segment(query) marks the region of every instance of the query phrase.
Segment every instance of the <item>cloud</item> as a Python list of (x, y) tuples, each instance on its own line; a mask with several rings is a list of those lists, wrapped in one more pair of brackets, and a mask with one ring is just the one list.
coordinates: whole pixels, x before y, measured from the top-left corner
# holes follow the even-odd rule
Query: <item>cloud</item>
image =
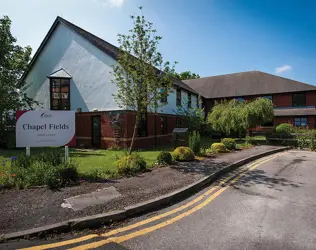
[(121, 7), (124, 3), (125, 0), (94, 0), (92, 1), (98, 3), (102, 5), (102, 7), (117, 7), (117, 8)]
[(276, 70), (276, 74), (281, 74), (287, 71), (289, 71), (293, 69), (291, 65), (284, 65), (280, 67), (276, 67), (275, 72)]

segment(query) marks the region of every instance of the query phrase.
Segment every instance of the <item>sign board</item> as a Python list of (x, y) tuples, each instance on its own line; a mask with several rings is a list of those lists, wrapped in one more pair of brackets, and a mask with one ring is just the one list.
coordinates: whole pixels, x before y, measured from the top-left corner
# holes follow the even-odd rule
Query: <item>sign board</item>
[(58, 146), (76, 146), (75, 131), (75, 111), (16, 111), (16, 147), (35, 147)]

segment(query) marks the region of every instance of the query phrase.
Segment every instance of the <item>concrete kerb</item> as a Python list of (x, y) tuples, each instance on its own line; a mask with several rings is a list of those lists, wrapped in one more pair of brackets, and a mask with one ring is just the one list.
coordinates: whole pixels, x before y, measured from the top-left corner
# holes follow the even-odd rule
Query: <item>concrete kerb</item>
[(100, 214), (84, 217), (73, 219), (59, 223), (18, 232), (8, 234), (0, 235), (0, 242), (21, 238), (31, 237), (53, 233), (58, 233), (87, 228), (94, 228), (135, 216), (139, 214), (147, 213), (165, 207), (191, 195), (217, 179), (222, 175), (250, 162), (269, 155), (290, 149), (290, 147), (281, 147), (283, 148), (274, 149), (245, 158), (234, 163), (214, 173), (199, 180), (194, 183), (166, 195), (161, 196), (151, 200), (126, 207), (122, 210), (114, 211), (107, 213)]

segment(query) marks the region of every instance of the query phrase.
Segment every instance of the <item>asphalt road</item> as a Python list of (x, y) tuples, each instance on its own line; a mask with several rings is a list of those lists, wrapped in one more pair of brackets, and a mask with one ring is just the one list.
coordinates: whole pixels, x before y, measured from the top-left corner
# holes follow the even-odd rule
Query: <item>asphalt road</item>
[[(245, 166), (234, 173), (224, 177), (222, 183), (208, 187), (189, 199), (173, 206), (154, 213), (136, 218), (123, 225), (131, 227), (123, 230), (117, 227), (117, 231), (100, 231), (101, 235), (86, 233), (92, 239), (80, 238), (64, 246), (60, 246), (66, 240), (73, 239), (74, 235), (64, 235), (62, 239), (23, 241), (11, 242), (0, 245), (0, 249), (15, 249), (39, 245), (43, 246), (35, 249), (112, 249), (121, 250), (152, 249), (156, 250), (165, 249), (197, 250), (202, 249), (284, 249), (288, 250), (297, 249), (316, 249), (316, 153), (301, 151), (290, 151), (261, 159), (257, 162)], [(44, 248), (49, 243), (54, 244)]]

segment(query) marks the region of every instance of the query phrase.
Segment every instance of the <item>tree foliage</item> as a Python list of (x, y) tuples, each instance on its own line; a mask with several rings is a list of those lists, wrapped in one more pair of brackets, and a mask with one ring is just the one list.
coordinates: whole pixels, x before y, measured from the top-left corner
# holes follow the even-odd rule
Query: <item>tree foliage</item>
[(28, 46), (24, 48), (16, 44), (17, 40), (11, 33), (11, 19), (7, 16), (3, 16), (0, 20), (0, 131), (1, 143), (7, 144), (6, 140), (9, 138), (6, 124), (13, 120), (12, 119), (13, 112), (20, 109), (32, 107), (36, 102), (26, 96), (27, 95), (20, 90), (25, 84), (19, 79), (27, 68), (30, 58), (32, 49)]
[[(178, 109), (174, 111), (179, 117), (180, 115), (187, 125), (190, 132), (196, 131), (200, 131), (205, 124), (206, 124), (205, 119), (205, 113), (204, 108), (200, 108), (199, 105), (195, 106), (196, 107), (187, 108), (188, 106), (188, 100), (186, 100), (183, 97), (182, 104), (176, 108)], [(198, 97), (198, 103), (202, 103), (201, 97)]]
[[(174, 68), (176, 63), (172, 64), (164, 60), (162, 55), (158, 50), (158, 45), (162, 38), (156, 34), (158, 32), (153, 27), (153, 23), (146, 20), (142, 12), (139, 16), (130, 16), (133, 23), (133, 27), (127, 35), (123, 34), (118, 34), (119, 51), (118, 56), (118, 65), (114, 65), (113, 80), (117, 87), (117, 93), (113, 96), (119, 107), (136, 111), (136, 120), (130, 151), (131, 152), (138, 124), (143, 114), (149, 110), (156, 112), (158, 108), (165, 105), (165, 102), (161, 102), (160, 100), (166, 99), (173, 83)], [(142, 11), (142, 7), (139, 7), (140, 11)]]
[(178, 73), (174, 73), (174, 77), (179, 78), (177, 79), (184, 80), (195, 79), (200, 78), (199, 74), (194, 73), (190, 71), (183, 71), (185, 72)]
[(239, 135), (244, 132), (248, 129), (256, 126), (262, 124), (269, 122), (273, 119), (273, 105), (271, 101), (265, 98), (257, 98), (252, 101), (239, 101), (234, 99), (230, 101), (223, 101), (216, 104), (215, 105), (210, 113), (208, 114), (207, 121), (210, 125), (214, 131), (223, 133), (229, 135), (229, 134), (238, 133)]

